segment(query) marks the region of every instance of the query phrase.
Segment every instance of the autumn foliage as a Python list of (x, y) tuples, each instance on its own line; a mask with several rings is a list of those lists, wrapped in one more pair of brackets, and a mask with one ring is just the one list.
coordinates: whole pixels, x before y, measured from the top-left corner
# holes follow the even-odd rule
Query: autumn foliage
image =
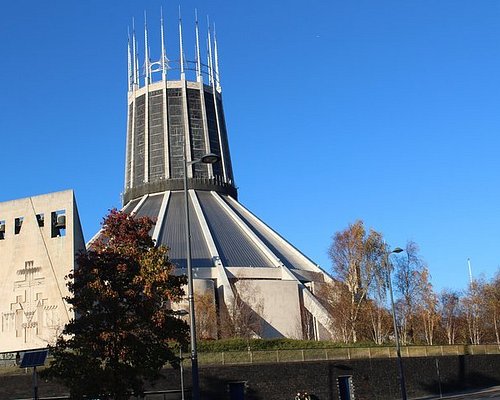
[(149, 233), (154, 223), (148, 218), (137, 218), (113, 209), (104, 220), (101, 234), (88, 251), (77, 256), (77, 269), (68, 275), (68, 287), (72, 296), (66, 299), (76, 313), (51, 351), (54, 358), (45, 373), (46, 377), (61, 380), (70, 390), (72, 399), (79, 399), (85, 396), (114, 399), (126, 399), (131, 394), (139, 395), (143, 392), (145, 382), (157, 379), (163, 366), (167, 363), (177, 366), (179, 361), (172, 347), (172, 343), (185, 344), (188, 337), (188, 326), (171, 311), (170, 303), (178, 301), (184, 294), (182, 287), (185, 283), (185, 277), (173, 275), (173, 266), (167, 258), (168, 249), (163, 246), (155, 247)]
[(366, 230), (363, 221), (357, 221), (333, 235), (329, 253), (332, 264), (333, 281), (322, 286), (317, 294), (330, 312), (333, 321), (331, 329), (337, 334), (333, 339), (344, 343), (371, 342), (379, 345), (393, 342), (395, 336), (388, 298), (388, 280), (390, 276), (394, 292), (396, 312), (396, 322), (400, 340), (403, 345), (420, 344), (432, 345), (439, 344), (467, 344), (500, 343), (500, 271), (489, 282), (482, 278), (471, 281), (467, 289), (463, 291), (444, 290), (440, 293), (436, 293), (431, 282), (430, 269), (421, 256), (419, 247), (414, 241), (408, 241), (403, 252), (389, 256), (391, 248), (385, 244), (382, 234), (372, 229)]

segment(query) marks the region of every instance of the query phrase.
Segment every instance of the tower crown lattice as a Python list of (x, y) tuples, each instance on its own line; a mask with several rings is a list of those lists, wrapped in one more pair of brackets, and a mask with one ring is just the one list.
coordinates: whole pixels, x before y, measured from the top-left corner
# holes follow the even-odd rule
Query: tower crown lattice
[(144, 61), (140, 62), (138, 41), (136, 37), (135, 26), (135, 21), (132, 22), (132, 36), (129, 32), (128, 45), (128, 90), (132, 91), (156, 81), (182, 79), (191, 78), (198, 82), (202, 82), (206, 79), (209, 86), (215, 87), (216, 91), (220, 93), (221, 89), (219, 67), (219, 58), (215, 24), (213, 24), (213, 33), (207, 17), (206, 54), (206, 61), (202, 61), (200, 41), (200, 31), (197, 13), (195, 9), (195, 50), (193, 58), (186, 57), (183, 36), (182, 20), (179, 13), (178, 25), (179, 29), (178, 38), (179, 44), (178, 55), (173, 58), (168, 58), (165, 37), (163, 13), (161, 11), (160, 28), (161, 54), (157, 60), (152, 59), (149, 44), (149, 34), (146, 13), (144, 17)]

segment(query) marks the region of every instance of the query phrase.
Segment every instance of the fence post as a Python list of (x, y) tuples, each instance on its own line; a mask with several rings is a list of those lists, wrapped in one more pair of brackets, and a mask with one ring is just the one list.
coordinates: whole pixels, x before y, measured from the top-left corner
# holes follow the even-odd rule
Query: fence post
[(223, 351), (222, 353), (222, 365), (224, 365), (225, 364), (224, 353)]
[(306, 361), (305, 360), (304, 350), (302, 348), (301, 353), (302, 357), (302, 361)]
[(351, 359), (350, 349), (348, 346), (347, 351), (348, 360), (349, 359)]

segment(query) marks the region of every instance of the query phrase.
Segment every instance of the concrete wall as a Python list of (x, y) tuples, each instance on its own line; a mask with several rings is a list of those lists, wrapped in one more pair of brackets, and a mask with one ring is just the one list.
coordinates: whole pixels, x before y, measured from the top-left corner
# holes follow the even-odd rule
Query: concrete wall
[[(44, 347), (53, 342), (56, 335), (60, 333), (65, 323), (71, 318), (72, 314), (67, 304), (63, 301), (63, 297), (69, 295), (64, 278), (74, 267), (75, 252), (85, 247), (77, 210), (72, 190), (48, 194), (0, 203), (0, 223), (5, 221), (5, 233), (0, 240), (0, 313), (1, 317), (0, 336), (0, 352), (23, 350)], [(52, 219), (53, 213), (63, 211), (66, 218), (66, 231), (55, 231)], [(21, 223), (16, 231), (16, 218)], [(43, 214), (43, 224), (38, 221)]]
[[(339, 376), (352, 376), (356, 400), (388, 400), (401, 398), (396, 359), (366, 359), (335, 362), (314, 362), (250, 365), (231, 367), (218, 367), (204, 368), (200, 376), (205, 400), (218, 400), (229, 399), (226, 392), (228, 381), (247, 381), (247, 400), (280, 400), (293, 399), (295, 394), (300, 391), (306, 391), (318, 400), (338, 400), (339, 396), (337, 384)], [(404, 360), (409, 398), (422, 397), (430, 395), (439, 395), (439, 381), (436, 365), (437, 359), (441, 380), (441, 389), (444, 394), (468, 388), (483, 387), (500, 384), (500, 356), (496, 355), (477, 356), (457, 356), (433, 358), (412, 358)]]
[(238, 293), (241, 297), (262, 319), (262, 337), (271, 338), (279, 337), (298, 338), (302, 339), (302, 325), (300, 312), (301, 308), (299, 298), (299, 289), (296, 281), (262, 280), (250, 280), (244, 279), (236, 282), (235, 287)]

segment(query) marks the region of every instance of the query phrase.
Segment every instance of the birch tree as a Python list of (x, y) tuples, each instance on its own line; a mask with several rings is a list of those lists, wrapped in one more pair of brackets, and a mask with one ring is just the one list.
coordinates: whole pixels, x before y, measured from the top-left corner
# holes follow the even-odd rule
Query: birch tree
[(419, 275), (420, 282), (419, 283), (420, 291), (419, 289), (418, 309), (418, 313), (421, 319), (425, 341), (427, 345), (434, 345), (434, 339), (435, 331), (438, 325), (440, 318), (437, 308), (438, 304), (438, 298), (434, 291), (430, 280), (430, 276), (427, 268), (423, 268), (422, 272)]
[(439, 310), (441, 317), (441, 321), (447, 340), (447, 344), (452, 345), (456, 343), (457, 332), (458, 328), (458, 320), (460, 316), (460, 295), (457, 291), (443, 290), (440, 295), (439, 302)]
[(357, 328), (362, 306), (378, 277), (385, 273), (382, 266), (385, 249), (381, 234), (372, 229), (367, 232), (362, 221), (357, 221), (353, 224), (350, 224), (346, 229), (334, 235), (328, 254), (332, 262), (332, 276), (345, 286), (347, 300), (342, 294), (342, 306), (346, 308), (342, 312), (345, 316), (345, 337), (348, 341), (357, 342), (358, 338)]
[(426, 269), (425, 262), (420, 258), (418, 245), (412, 241), (408, 241), (404, 250), (406, 251), (395, 257), (395, 287), (399, 297), (397, 302), (399, 314), (401, 334), (401, 340), (403, 344), (407, 344), (415, 340), (415, 317), (418, 303), (422, 293), (422, 275)]
[(500, 324), (500, 270), (490, 284), (489, 283), (484, 286), (484, 292), (485, 308), (487, 312), (487, 315), (490, 319), (493, 332), (496, 343), (500, 344), (499, 326)]
[(468, 340), (470, 344), (480, 344), (484, 335), (485, 329), (484, 319), (482, 318), (485, 309), (484, 288), (485, 284), (483, 280), (473, 280), (469, 285), (466, 295), (462, 299), (462, 303), (466, 321), (467, 327)]

